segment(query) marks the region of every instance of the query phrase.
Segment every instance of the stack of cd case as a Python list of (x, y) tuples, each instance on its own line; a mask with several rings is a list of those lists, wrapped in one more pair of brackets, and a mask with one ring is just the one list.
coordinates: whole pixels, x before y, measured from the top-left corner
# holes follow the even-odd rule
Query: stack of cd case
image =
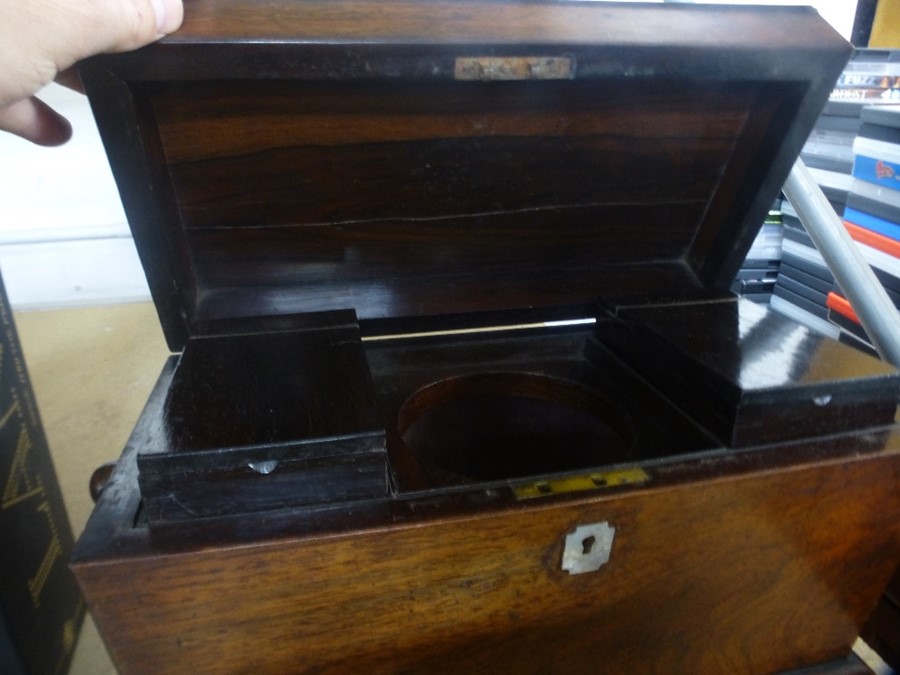
[(776, 310), (800, 322), (834, 338), (839, 337), (839, 329), (828, 320), (827, 296), (833, 290), (834, 279), (824, 259), (816, 248), (809, 234), (805, 231), (793, 206), (786, 199), (782, 206), (783, 233), (782, 258), (770, 305)]
[(861, 114), (862, 123), (858, 137), (854, 141), (854, 161), (852, 172), (853, 179), (844, 214), (845, 221), (895, 240), (900, 240), (900, 107), (895, 106), (865, 108)]
[[(861, 114), (861, 127), (853, 145), (854, 155), (851, 187), (843, 214), (845, 225), (896, 307), (900, 308), (900, 107), (896, 106), (865, 107)], [(826, 299), (830, 320), (841, 328), (842, 334), (849, 336), (867, 347), (871, 345), (856, 315), (839, 286), (835, 285)]]
[(861, 125), (860, 117), (862, 106), (858, 103), (830, 100), (826, 105), (807, 141), (801, 151), (801, 157), (806, 165), (812, 170), (818, 182), (833, 205), (842, 207), (840, 200), (849, 189), (850, 179), (853, 163), (853, 144)]
[(876, 49), (856, 49), (839, 77), (829, 98), (833, 103), (837, 101), (862, 105), (869, 105), (880, 103), (900, 102), (900, 50)]
[(829, 100), (801, 152), (801, 157), (812, 172), (818, 183), (838, 214), (843, 213), (851, 184), (854, 159), (854, 144), (863, 124), (862, 111), (868, 107), (878, 104), (900, 103), (900, 50), (857, 49), (838, 80)]
[(778, 274), (781, 260), (783, 239), (781, 206), (783, 201), (779, 198), (772, 206), (739, 271), (731, 286), (731, 291), (743, 298), (763, 304), (768, 304), (771, 299)]
[[(889, 215), (882, 205), (889, 203), (898, 208), (890, 217), (900, 217), (900, 192), (895, 191), (886, 203), (884, 187), (866, 186), (855, 188), (862, 181), (857, 177), (858, 151), (871, 139), (886, 143), (885, 130), (873, 131), (873, 121), (894, 114), (900, 101), (900, 50), (857, 49), (837, 82), (829, 100), (801, 152), (801, 157), (838, 215), (850, 222), (861, 205), (868, 215)], [(825, 262), (805, 230), (792, 206), (786, 199), (782, 207), (784, 234), (781, 263), (770, 303), (774, 309), (821, 332), (869, 349), (868, 341), (844, 298)], [(871, 265), (875, 259), (881, 266), (876, 273), (892, 282), (897, 278), (885, 270), (890, 267), (882, 250), (864, 253)], [(877, 189), (882, 206), (876, 211), (865, 200), (874, 194)], [(896, 145), (896, 159), (900, 170), (900, 145)], [(900, 138), (900, 127), (893, 127), (895, 134), (892, 139)]]

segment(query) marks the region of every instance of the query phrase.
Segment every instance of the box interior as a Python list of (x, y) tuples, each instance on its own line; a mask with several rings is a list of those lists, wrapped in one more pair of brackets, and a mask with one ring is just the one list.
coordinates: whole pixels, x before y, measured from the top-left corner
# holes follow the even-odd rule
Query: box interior
[(735, 258), (730, 249), (749, 245), (748, 209), (757, 210), (758, 189), (793, 120), (782, 109), (795, 107), (807, 90), (803, 83), (620, 77), (546, 82), (170, 82), (141, 84), (133, 92), (149, 120), (177, 210), (177, 228), (165, 225), (190, 333), (199, 321), (353, 308), (363, 324), (370, 320), (408, 319), (532, 307), (586, 306), (609, 294), (648, 298), (689, 293), (713, 282)]
[[(168, 342), (182, 357), (166, 403), (165, 440), (142, 454), (144, 476), (162, 477), (161, 490), (222, 469), (223, 480), (271, 480), (260, 468), (275, 460), (351, 463), (364, 454), (368, 472), (381, 433), (394, 489), (413, 490), (689, 455), (727, 445), (697, 424), (628, 359), (609, 354), (603, 336), (606, 307), (722, 298), (846, 59), (848, 46), (807, 10), (602, 6), (579, 2), (432, 4), (430, 13), (410, 12), (405, 4), (352, 2), (353, 16), (410, 14), (406, 23), (372, 21), (379, 38), (365, 40), (330, 7), (315, 3), (278, 6), (278, 17), (263, 7), (250, 23), (237, 21), (240, 4), (200, 5), (180, 33), (139, 53), (92, 59), (82, 69)], [(511, 330), (510, 325), (559, 319), (597, 319), (594, 328)], [(490, 330), (485, 334), (383, 339), (459, 328)], [(331, 316), (354, 312), (353, 326)]]

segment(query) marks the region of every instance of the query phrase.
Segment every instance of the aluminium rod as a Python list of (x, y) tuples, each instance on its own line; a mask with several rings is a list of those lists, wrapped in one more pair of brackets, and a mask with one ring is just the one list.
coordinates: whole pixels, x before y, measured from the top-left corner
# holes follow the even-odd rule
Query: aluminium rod
[(847, 230), (802, 160), (798, 158), (782, 190), (797, 212), (800, 219), (850, 303), (879, 355), (888, 362), (900, 368), (900, 315), (880, 283), (850, 236)]

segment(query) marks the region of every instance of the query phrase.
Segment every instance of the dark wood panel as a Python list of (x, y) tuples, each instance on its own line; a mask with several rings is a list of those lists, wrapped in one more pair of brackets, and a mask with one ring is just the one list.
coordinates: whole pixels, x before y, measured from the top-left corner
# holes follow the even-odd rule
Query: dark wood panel
[[(165, 404), (166, 417), (158, 448), (147, 448), (148, 453), (194, 453), (205, 450), (237, 449), (243, 447), (275, 446), (308, 443), (285, 455), (318, 456), (329, 454), (324, 449), (314, 453), (312, 441), (374, 434), (380, 430), (368, 368), (356, 326), (329, 329), (284, 331), (268, 334), (238, 335), (196, 338), (189, 342), (182, 356)], [(222, 458), (207, 460), (198, 454), (191, 463), (197, 470), (208, 461), (216, 465)]]
[[(591, 286), (602, 268), (638, 264), (647, 259), (679, 259), (686, 247), (685, 237), (692, 231), (693, 205), (672, 205), (665, 207), (610, 206), (578, 208), (516, 214), (487, 214), (474, 218), (451, 218), (413, 223), (394, 220), (375, 223), (352, 223), (190, 231), (187, 236), (199, 285), (204, 288), (249, 287), (271, 285), (307, 287), (312, 284), (332, 285), (369, 281), (389, 288), (408, 282), (402, 293), (412, 295), (449, 275), (472, 275), (493, 286), (492, 276), (501, 275), (500, 281), (522, 288), (541, 283), (540, 277), (581, 272), (583, 286)], [(485, 296), (511, 289), (484, 289)], [(361, 316), (369, 313), (365, 307), (359, 307)]]
[[(141, 467), (140, 484), (143, 500), (142, 516), (150, 523), (170, 522), (187, 519), (214, 518), (229, 514), (277, 510), (306, 504), (319, 505), (327, 503), (382, 498), (390, 493), (384, 449), (377, 451), (352, 453), (324, 458), (279, 461), (269, 475), (263, 475), (245, 463), (225, 468), (227, 463), (235, 459), (224, 454), (210, 453), (222, 460), (222, 469), (208, 472), (188, 470), (179, 473), (170, 467), (167, 474), (147, 475), (147, 466)], [(367, 439), (372, 445), (383, 444), (383, 437)]]
[(661, 82), (600, 78), (588, 81), (500, 82), (447, 82), (433, 81), (335, 82), (235, 80), (220, 82), (176, 82), (148, 85), (144, 89), (152, 101), (168, 163), (177, 164), (218, 157), (239, 156), (267, 150), (306, 145), (327, 146), (475, 137), (567, 137), (602, 136), (626, 141), (652, 137), (662, 142), (680, 139), (685, 142), (733, 138), (742, 125), (759, 84), (680, 79)]
[[(424, 220), (499, 214), (544, 213), (549, 223), (544, 239), (552, 250), (558, 209), (612, 208), (611, 240), (583, 240), (574, 255), (609, 260), (620, 243), (624, 262), (633, 260), (631, 243), (647, 240), (646, 261), (688, 262), (706, 286), (726, 287), (785, 173), (844, 59), (846, 45), (809, 11), (799, 9), (600, 5), (571, 2), (440, 2), (421, 7), (409, 2), (272, 2), (263, 7), (227, 0), (191, 4), (182, 32), (138, 53), (97, 58), (84, 68), (129, 215), (171, 343), (178, 346), (210, 296), (235, 289), (206, 283), (204, 275), (230, 283), (224, 260), (196, 273), (192, 261), (204, 255), (185, 240), (184, 228), (394, 221), (405, 218), (412, 234)], [(457, 59), (538, 57), (567, 59), (571, 81), (546, 80), (530, 72), (519, 82), (459, 82)], [(440, 245), (428, 255), (439, 275), (466, 267), (466, 260), (449, 263), (443, 257), (472, 255), (471, 248)], [(558, 286), (553, 304), (581, 304), (584, 286), (613, 288), (595, 277), (571, 277), (574, 295)], [(549, 259), (540, 258), (534, 267), (561, 278), (568, 254), (559, 247)], [(620, 210), (642, 200), (651, 211), (634, 206), (634, 235), (619, 241)], [(437, 305), (389, 282), (389, 292), (402, 297), (395, 307)], [(281, 295), (281, 289), (263, 288), (249, 274), (233, 282), (267, 298)], [(342, 270), (336, 267), (321, 293), (348, 297), (335, 280)], [(451, 306), (490, 311), (499, 307), (451, 297)], [(352, 275), (359, 248), (338, 248)], [(401, 253), (391, 277), (404, 277), (409, 258)], [(361, 316), (382, 315), (388, 303), (359, 308)], [(375, 282), (361, 274), (364, 286), (349, 293), (364, 297)], [(142, 152), (155, 164), (151, 171), (141, 170)], [(523, 305), (533, 304), (523, 294), (541, 281), (520, 288)]]
[(599, 337), (628, 364), (729, 447), (734, 448), (890, 424), (896, 412), (896, 395), (900, 378), (893, 367), (794, 322), (753, 302), (741, 300), (651, 307), (624, 308), (617, 312), (623, 323), (611, 322)]
[[(810, 26), (809, 12), (795, 8), (761, 11), (754, 8), (724, 8), (716, 17), (690, 6), (666, 7), (609, 7), (567, 2), (520, 3), (512, 2), (431, 2), (425, 12), (410, 11), (408, 3), (369, 1), (343, 2), (338, 6), (326, 0), (299, 3), (284, 0), (258, 5), (239, 0), (201, 0), (192, 2), (183, 27), (169, 42), (203, 43), (226, 39), (238, 40), (251, 36), (262, 41), (323, 42), (363, 41), (386, 42), (489, 44), (526, 43), (531, 45), (609, 43), (622, 47), (637, 45), (663, 45), (692, 48), (703, 47), (718, 48), (724, 38), (758, 55), (790, 43), (796, 49), (817, 50), (834, 35), (821, 26)], [(733, 22), (743, 30), (722, 34), (723, 23)]]
[(701, 224), (708, 195), (713, 192), (723, 163), (734, 148), (728, 140), (691, 143), (685, 140), (623, 139), (478, 138), (375, 144), (349, 148), (300, 147), (169, 168), (186, 227), (205, 227), (276, 225), (301, 223), (328, 224), (407, 219), (413, 231), (421, 219), (476, 217), (482, 214), (564, 209), (588, 205), (617, 205), (623, 210), (632, 205), (638, 220), (642, 209), (691, 206), (692, 226)]
[[(682, 82), (637, 86), (627, 80), (590, 83), (518, 83), (358, 86), (232, 85), (244, 93), (241, 105), (234, 105), (232, 89), (154, 91), (165, 103), (156, 111), (174, 185), (187, 227), (300, 223), (325, 223), (392, 218), (427, 219), (589, 204), (694, 204), (693, 222), (697, 226), (745, 121), (754, 88)], [(179, 105), (189, 96), (186, 112)]]
[[(458, 315), (477, 312), (464, 322), (470, 326), (492, 326), (504, 320), (507, 310), (572, 307), (567, 318), (582, 318), (593, 313), (597, 298), (601, 296), (659, 298), (688, 297), (700, 288), (696, 278), (684, 264), (599, 265), (562, 269), (537, 266), (524, 269), (496, 268), (485, 278), (467, 274), (416, 276), (411, 274), (369, 279), (319, 279), (316, 285), (302, 283), (302, 268), (297, 269), (296, 283), (284, 285), (241, 285), (217, 288), (207, 285), (194, 314), (202, 320), (331, 310), (336, 308), (355, 309), (361, 321), (384, 320), (377, 329), (361, 328), (368, 334), (399, 331), (408, 323), (418, 324), (418, 330), (432, 330), (436, 326), (452, 325)], [(244, 271), (246, 280), (261, 271), (252, 269)]]
[(151, 521), (204, 517), (355, 498), (378, 497), (388, 493), (385, 441), (366, 360), (353, 312), (318, 317), (325, 325), (316, 325), (311, 316), (298, 317), (293, 324), (282, 316), (278, 329), (266, 333), (258, 326), (246, 325), (247, 333), (198, 337), (188, 341), (167, 394), (157, 435), (139, 454), (139, 481), (146, 517)]

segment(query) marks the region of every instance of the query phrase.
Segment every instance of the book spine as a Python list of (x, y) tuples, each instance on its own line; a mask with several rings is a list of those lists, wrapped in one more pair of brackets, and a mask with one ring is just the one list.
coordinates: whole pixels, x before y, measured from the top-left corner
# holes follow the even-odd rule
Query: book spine
[(8, 638), (25, 673), (42, 675), (67, 672), (84, 614), (84, 604), (68, 566), (73, 537), (28, 376), (5, 289), (0, 279), (0, 539), (4, 552), (0, 559), (0, 607)]

